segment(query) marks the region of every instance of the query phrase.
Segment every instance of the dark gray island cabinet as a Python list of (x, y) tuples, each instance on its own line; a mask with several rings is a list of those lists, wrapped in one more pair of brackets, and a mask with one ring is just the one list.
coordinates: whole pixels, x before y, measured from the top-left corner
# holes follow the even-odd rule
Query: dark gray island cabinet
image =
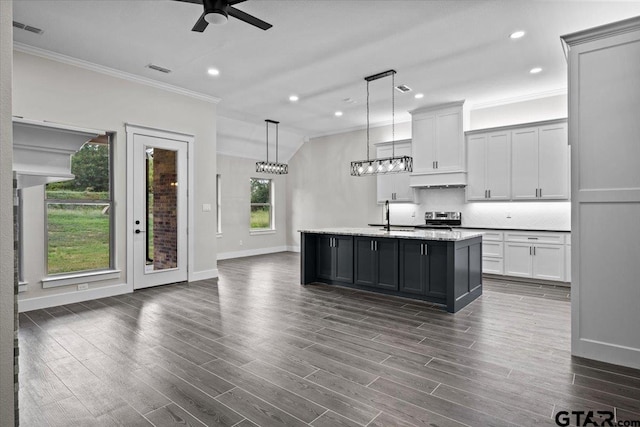
[(445, 305), (448, 312), (456, 312), (474, 300), (482, 294), (482, 238), (480, 233), (420, 230), (414, 231), (387, 231), (372, 229), (353, 229), (334, 228), (330, 229), (301, 230), (301, 281), (303, 285), (320, 282), (429, 301)]

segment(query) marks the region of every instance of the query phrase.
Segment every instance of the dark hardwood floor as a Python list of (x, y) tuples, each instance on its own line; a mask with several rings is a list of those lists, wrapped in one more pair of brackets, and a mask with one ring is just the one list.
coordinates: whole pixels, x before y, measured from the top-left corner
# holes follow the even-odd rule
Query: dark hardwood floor
[(219, 262), (220, 280), (163, 286), (115, 297), (20, 314), (20, 414), (22, 426), (256, 426), (457, 426), (555, 425), (554, 415), (560, 411), (613, 411), (619, 420), (640, 420), (640, 371), (571, 357), (569, 288), (511, 283), (485, 280), (485, 295), (454, 315), (431, 304), (324, 285), (299, 286), (299, 256), (291, 252)]

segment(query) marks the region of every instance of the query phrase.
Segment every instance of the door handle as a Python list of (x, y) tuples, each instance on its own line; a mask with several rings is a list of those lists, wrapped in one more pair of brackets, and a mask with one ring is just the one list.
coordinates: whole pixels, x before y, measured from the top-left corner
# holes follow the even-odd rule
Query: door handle
[(136, 228), (135, 233), (138, 234), (142, 233), (142, 230), (138, 229), (137, 230)]

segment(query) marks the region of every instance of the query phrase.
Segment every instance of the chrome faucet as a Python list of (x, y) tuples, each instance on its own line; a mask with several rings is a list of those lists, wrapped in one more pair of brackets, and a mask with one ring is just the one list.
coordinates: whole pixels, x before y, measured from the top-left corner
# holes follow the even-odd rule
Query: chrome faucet
[(386, 221), (386, 225), (385, 227), (386, 231), (390, 231), (390, 215), (389, 204), (389, 200), (387, 200), (385, 201)]

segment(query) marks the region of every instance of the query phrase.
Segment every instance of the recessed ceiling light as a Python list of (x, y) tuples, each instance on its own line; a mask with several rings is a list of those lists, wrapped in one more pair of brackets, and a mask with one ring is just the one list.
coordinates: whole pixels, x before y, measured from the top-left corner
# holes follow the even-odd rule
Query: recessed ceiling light
[(217, 76), (221, 73), (220, 72), (218, 69), (214, 68), (209, 68), (207, 72), (208, 72), (208, 74), (213, 76)]
[(516, 31), (512, 33), (511, 33), (509, 37), (512, 39), (517, 39), (521, 38), (525, 35), (525, 31), (519, 30), (520, 31)]
[(541, 72), (542, 70), (542, 68), (538, 67), (534, 67), (536, 68), (532, 68), (530, 71), (531, 74), (536, 74)]
[(343, 114), (343, 112), (341, 111), (337, 111), (333, 114), (337, 117), (341, 117)]
[(414, 95), (414, 98), (417, 99), (421, 99), (425, 96), (424, 95), (423, 93), (418, 93)]
[(289, 101), (293, 102), (297, 102), (299, 99), (300, 98), (296, 95), (290, 95), (289, 100)]

